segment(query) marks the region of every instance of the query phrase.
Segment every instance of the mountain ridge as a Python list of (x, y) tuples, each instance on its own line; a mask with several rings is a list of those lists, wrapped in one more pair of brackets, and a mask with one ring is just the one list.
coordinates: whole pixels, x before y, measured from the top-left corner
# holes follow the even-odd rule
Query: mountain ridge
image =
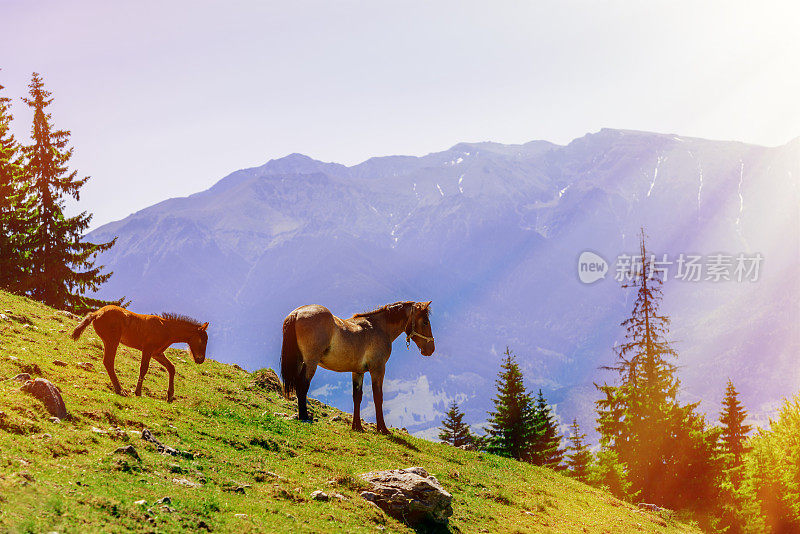
[[(650, 249), (666, 253), (762, 252), (775, 268), (757, 288), (765, 294), (779, 294), (780, 278), (798, 274), (798, 245), (775, 238), (800, 227), (797, 212), (800, 143), (769, 147), (626, 130), (604, 129), (560, 146), (540, 140), (518, 145), (459, 143), (444, 151), (423, 156), (374, 157), (348, 167), (295, 154), (227, 175), (206, 191), (160, 203), (91, 232), (89, 240), (121, 236), (114, 249), (99, 259), (116, 273), (99, 295), (126, 294), (145, 311), (169, 306), (212, 318), (223, 359), (249, 367), (272, 365), (279, 351), (281, 318), (295, 306), (312, 302), (325, 304), (336, 314), (347, 315), (400, 299), (434, 300), (437, 353), (423, 368), (407, 356), (390, 360), (386, 378), (398, 380), (395, 399), (417, 396), (437, 406), (431, 411), (420, 401), (406, 412), (398, 399), (394, 416), (421, 433), (433, 427), (445, 401), (463, 397), (470, 423), (482, 423), (488, 404), (480, 394), (490, 383), (506, 343), (519, 352), (530, 382), (548, 385), (551, 400), (568, 421), (574, 416), (590, 427), (592, 382), (605, 378), (596, 368), (608, 362), (625, 312), (625, 294), (609, 277), (593, 286), (582, 286), (574, 275), (578, 253), (591, 248), (611, 261), (616, 254), (636, 251), (635, 236), (642, 225), (648, 230)], [(800, 386), (800, 376), (787, 359), (800, 345), (788, 324), (800, 315), (796, 306), (780, 298), (781, 310), (758, 309), (762, 323), (747, 325), (745, 336), (733, 335), (738, 325), (729, 323), (709, 341), (692, 325), (699, 321), (726, 322), (717, 314), (732, 302), (757, 301), (752, 285), (668, 284), (665, 305), (674, 318), (688, 368), (685, 394), (705, 399), (709, 412), (723, 389), (718, 377), (705, 377), (703, 351), (741, 337), (743, 346), (724, 348), (733, 376), (741, 376), (743, 395), (759, 418), (768, 416), (768, 403)], [(329, 401), (345, 409), (350, 398), (345, 376), (319, 372), (312, 387), (326, 388)], [(747, 373), (744, 364), (756, 356), (758, 342), (774, 347), (779, 370)], [(762, 332), (772, 320), (778, 323), (777, 338), (767, 343)], [(774, 392), (757, 392), (757, 379), (771, 380), (777, 384)], [(687, 345), (682, 336), (691, 332), (698, 338)]]

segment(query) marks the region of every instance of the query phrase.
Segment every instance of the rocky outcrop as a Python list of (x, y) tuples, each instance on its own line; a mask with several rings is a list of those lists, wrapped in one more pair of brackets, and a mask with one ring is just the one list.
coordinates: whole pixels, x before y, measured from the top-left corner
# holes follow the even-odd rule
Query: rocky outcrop
[(266, 368), (265, 369), (261, 369), (253, 373), (253, 380), (250, 385), (251, 390), (255, 388), (282, 394), (283, 390), (283, 387), (281, 382), (275, 371), (270, 368)]
[(157, 452), (173, 456), (181, 456), (190, 459), (194, 459), (194, 454), (190, 452), (178, 450), (163, 444), (159, 441), (149, 429), (143, 428), (141, 435), (141, 439), (154, 445), (157, 451)]
[(53, 416), (63, 419), (69, 416), (60, 392), (57, 387), (48, 380), (41, 378), (37, 378), (34, 380), (29, 380), (22, 385), (20, 389), (25, 392), (30, 394), (42, 401), (49, 413)]
[(360, 493), (362, 497), (376, 505), (389, 515), (410, 525), (414, 525), (426, 521), (445, 523), (452, 514), (452, 496), (439, 483), (436, 478), (428, 474), (426, 470), (420, 467), (412, 467), (404, 469), (365, 473), (359, 476), (372, 485), (372, 489)]

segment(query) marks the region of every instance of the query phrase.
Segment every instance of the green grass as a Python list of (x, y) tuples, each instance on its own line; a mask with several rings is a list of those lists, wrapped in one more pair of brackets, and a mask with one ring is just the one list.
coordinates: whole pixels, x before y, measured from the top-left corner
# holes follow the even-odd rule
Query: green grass
[[(548, 470), (486, 454), (465, 451), (419, 439), (393, 428), (391, 437), (376, 434), (372, 425), (365, 435), (351, 432), (346, 421), (330, 421), (339, 411), (315, 401), (310, 408), (319, 420), (312, 425), (274, 415), (281, 412), (295, 414), (294, 404), (253, 384), (253, 374), (212, 360), (196, 366), (183, 351), (172, 350), (167, 354), (177, 366), (175, 403), (164, 402), (168, 375), (154, 361), (141, 398), (114, 395), (101, 361), (103, 347), (90, 327), (77, 343), (68, 338), (77, 321), (30, 300), (0, 292), (0, 310), (9, 320), (0, 320), (0, 475), (0, 532), (170, 532), (208, 530), (235, 532), (410, 532), (410, 528), (384, 514), (358, 496), (365, 486), (357, 475), (367, 471), (423, 465), (452, 493), (454, 514), (445, 532), (695, 532), (692, 527), (642, 511), (605, 493)], [(30, 370), (59, 386), (72, 418), (56, 425), (39, 401), (20, 391), (12, 376)], [(123, 386), (131, 390), (138, 375), (139, 356), (135, 351), (120, 346), (116, 368)], [(165, 445), (193, 453), (194, 458), (162, 455), (135, 433), (149, 427)], [(346, 496), (346, 501), (312, 502), (308, 494), (317, 489)], [(113, 452), (125, 444), (134, 444), (142, 461)], [(172, 513), (155, 503), (164, 496), (170, 496)], [(76, 367), (79, 362), (93, 363), (94, 372)], [(54, 359), (68, 363), (66, 367), (53, 364)]]

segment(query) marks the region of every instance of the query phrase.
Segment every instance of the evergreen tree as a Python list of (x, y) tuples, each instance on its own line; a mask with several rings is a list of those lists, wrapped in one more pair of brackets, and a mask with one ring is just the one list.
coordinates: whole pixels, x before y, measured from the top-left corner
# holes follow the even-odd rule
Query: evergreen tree
[(748, 414), (738, 399), (738, 393), (729, 378), (726, 388), (720, 420), (722, 427), (720, 431), (720, 446), (724, 461), (725, 469), (720, 482), (719, 509), (717, 513), (719, 521), (716, 526), (718, 530), (733, 534), (743, 532), (744, 518), (747, 504), (741, 488), (745, 473), (745, 455), (751, 450), (746, 445), (747, 436), (752, 426), (743, 424)]
[(592, 455), (585, 442), (586, 435), (581, 433), (577, 420), (575, 418), (570, 426), (570, 443), (567, 448), (567, 471), (570, 476), (584, 483), (588, 482), (589, 478), (589, 467), (592, 462)]
[(620, 499), (632, 499), (638, 496), (631, 491), (631, 485), (626, 474), (626, 466), (620, 462), (618, 455), (611, 449), (606, 448), (598, 451), (596, 461), (589, 467), (589, 483), (596, 487), (602, 488)]
[(669, 329), (669, 318), (658, 311), (662, 296), (661, 286), (663, 282), (648, 256), (642, 231), (639, 261), (628, 283), (622, 286), (635, 288), (637, 295), (632, 314), (622, 324), (626, 331), (626, 340), (616, 348), (616, 364), (606, 368), (619, 373), (619, 384), (597, 386), (605, 397), (597, 402), (598, 430), (601, 435), (601, 447), (614, 452), (630, 486), (630, 494), (642, 500), (670, 508), (687, 508), (712, 505), (716, 498), (716, 434), (706, 430), (705, 419), (695, 413), (698, 403), (681, 406), (676, 399), (680, 383), (676, 375), (676, 366), (672, 361), (677, 355), (665, 339)]
[(90, 223), (91, 215), (86, 212), (67, 218), (63, 212), (65, 197), (70, 196), (78, 200), (81, 187), (88, 181), (89, 177), (77, 178), (77, 171), (69, 171), (68, 164), (74, 150), (68, 147), (70, 131), (54, 129), (51, 114), (46, 111), (52, 102), (51, 93), (45, 89), (43, 81), (37, 73), (33, 73), (29, 89), (29, 98), (22, 99), (33, 111), (32, 144), (24, 147), (26, 173), (32, 182), (32, 192), (36, 213), (33, 232), (30, 239), (31, 269), (24, 288), (31, 297), (54, 307), (71, 309), (79, 313), (102, 305), (108, 302), (81, 296), (87, 291), (95, 290), (110, 277), (112, 273), (102, 273), (102, 266), (94, 266), (94, 259), (97, 254), (110, 248), (116, 240), (100, 244), (82, 242), (82, 235)]
[[(30, 200), (27, 193), (28, 185), (23, 168), (20, 164), (20, 148), (9, 128), (13, 119), (10, 107), (10, 99), (0, 95), (0, 288), (13, 291), (18, 290), (25, 276), (26, 262), (26, 243), (28, 228), (33, 215)], [(5, 88), (0, 84), (0, 92)]]
[(763, 533), (800, 533), (800, 438), (800, 392), (794, 398), (786, 399), (776, 419), (770, 419), (769, 429), (758, 429), (748, 441), (749, 450), (744, 453), (745, 477), (736, 492), (737, 499), (732, 503), (732, 532)]
[(743, 464), (743, 456), (748, 450), (745, 443), (752, 426), (743, 424), (748, 414), (738, 399), (738, 392), (729, 378), (723, 402), (723, 408), (720, 418), (722, 424), (721, 441), (722, 449), (727, 456), (726, 461), (728, 469), (740, 469)]
[(489, 413), (486, 443), (487, 452), (526, 461), (531, 461), (531, 451), (535, 440), (543, 431), (537, 418), (532, 400), (525, 390), (522, 373), (512, 353), (507, 347), (497, 382), (498, 395), (494, 400), (494, 411)]
[(439, 435), (439, 440), (457, 447), (468, 445), (473, 445), (475, 441), (468, 425), (463, 422), (464, 413), (460, 411), (457, 403), (453, 401), (445, 415)]
[(542, 430), (535, 440), (533, 445), (532, 456), (532, 463), (556, 470), (563, 470), (562, 463), (565, 451), (561, 447), (561, 437), (553, 414), (544, 397), (541, 388), (538, 393), (536, 405), (536, 417), (538, 421), (538, 425)]

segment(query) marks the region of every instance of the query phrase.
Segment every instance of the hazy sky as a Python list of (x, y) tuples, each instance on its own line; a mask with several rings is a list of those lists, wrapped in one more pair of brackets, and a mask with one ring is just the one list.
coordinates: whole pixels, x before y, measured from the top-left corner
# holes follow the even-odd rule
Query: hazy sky
[[(161, 1), (157, 2), (0, 0), (0, 80), (7, 96), (23, 96), (32, 71), (40, 72), (56, 100), (51, 108), (56, 126), (73, 131), (73, 168), (93, 177), (82, 193), (80, 207), (95, 213), (94, 227), (164, 199), (203, 190), (229, 172), (298, 151), (323, 160), (353, 164), (374, 155), (423, 154), (447, 148), (458, 142), (487, 140), (516, 143), (543, 138), (560, 144), (603, 127), (629, 128), (779, 146), (800, 134), (800, 9), (796, 2), (732, 1), (486, 1), (285, 1)], [(27, 138), (30, 115), (17, 103), (17, 136)]]

